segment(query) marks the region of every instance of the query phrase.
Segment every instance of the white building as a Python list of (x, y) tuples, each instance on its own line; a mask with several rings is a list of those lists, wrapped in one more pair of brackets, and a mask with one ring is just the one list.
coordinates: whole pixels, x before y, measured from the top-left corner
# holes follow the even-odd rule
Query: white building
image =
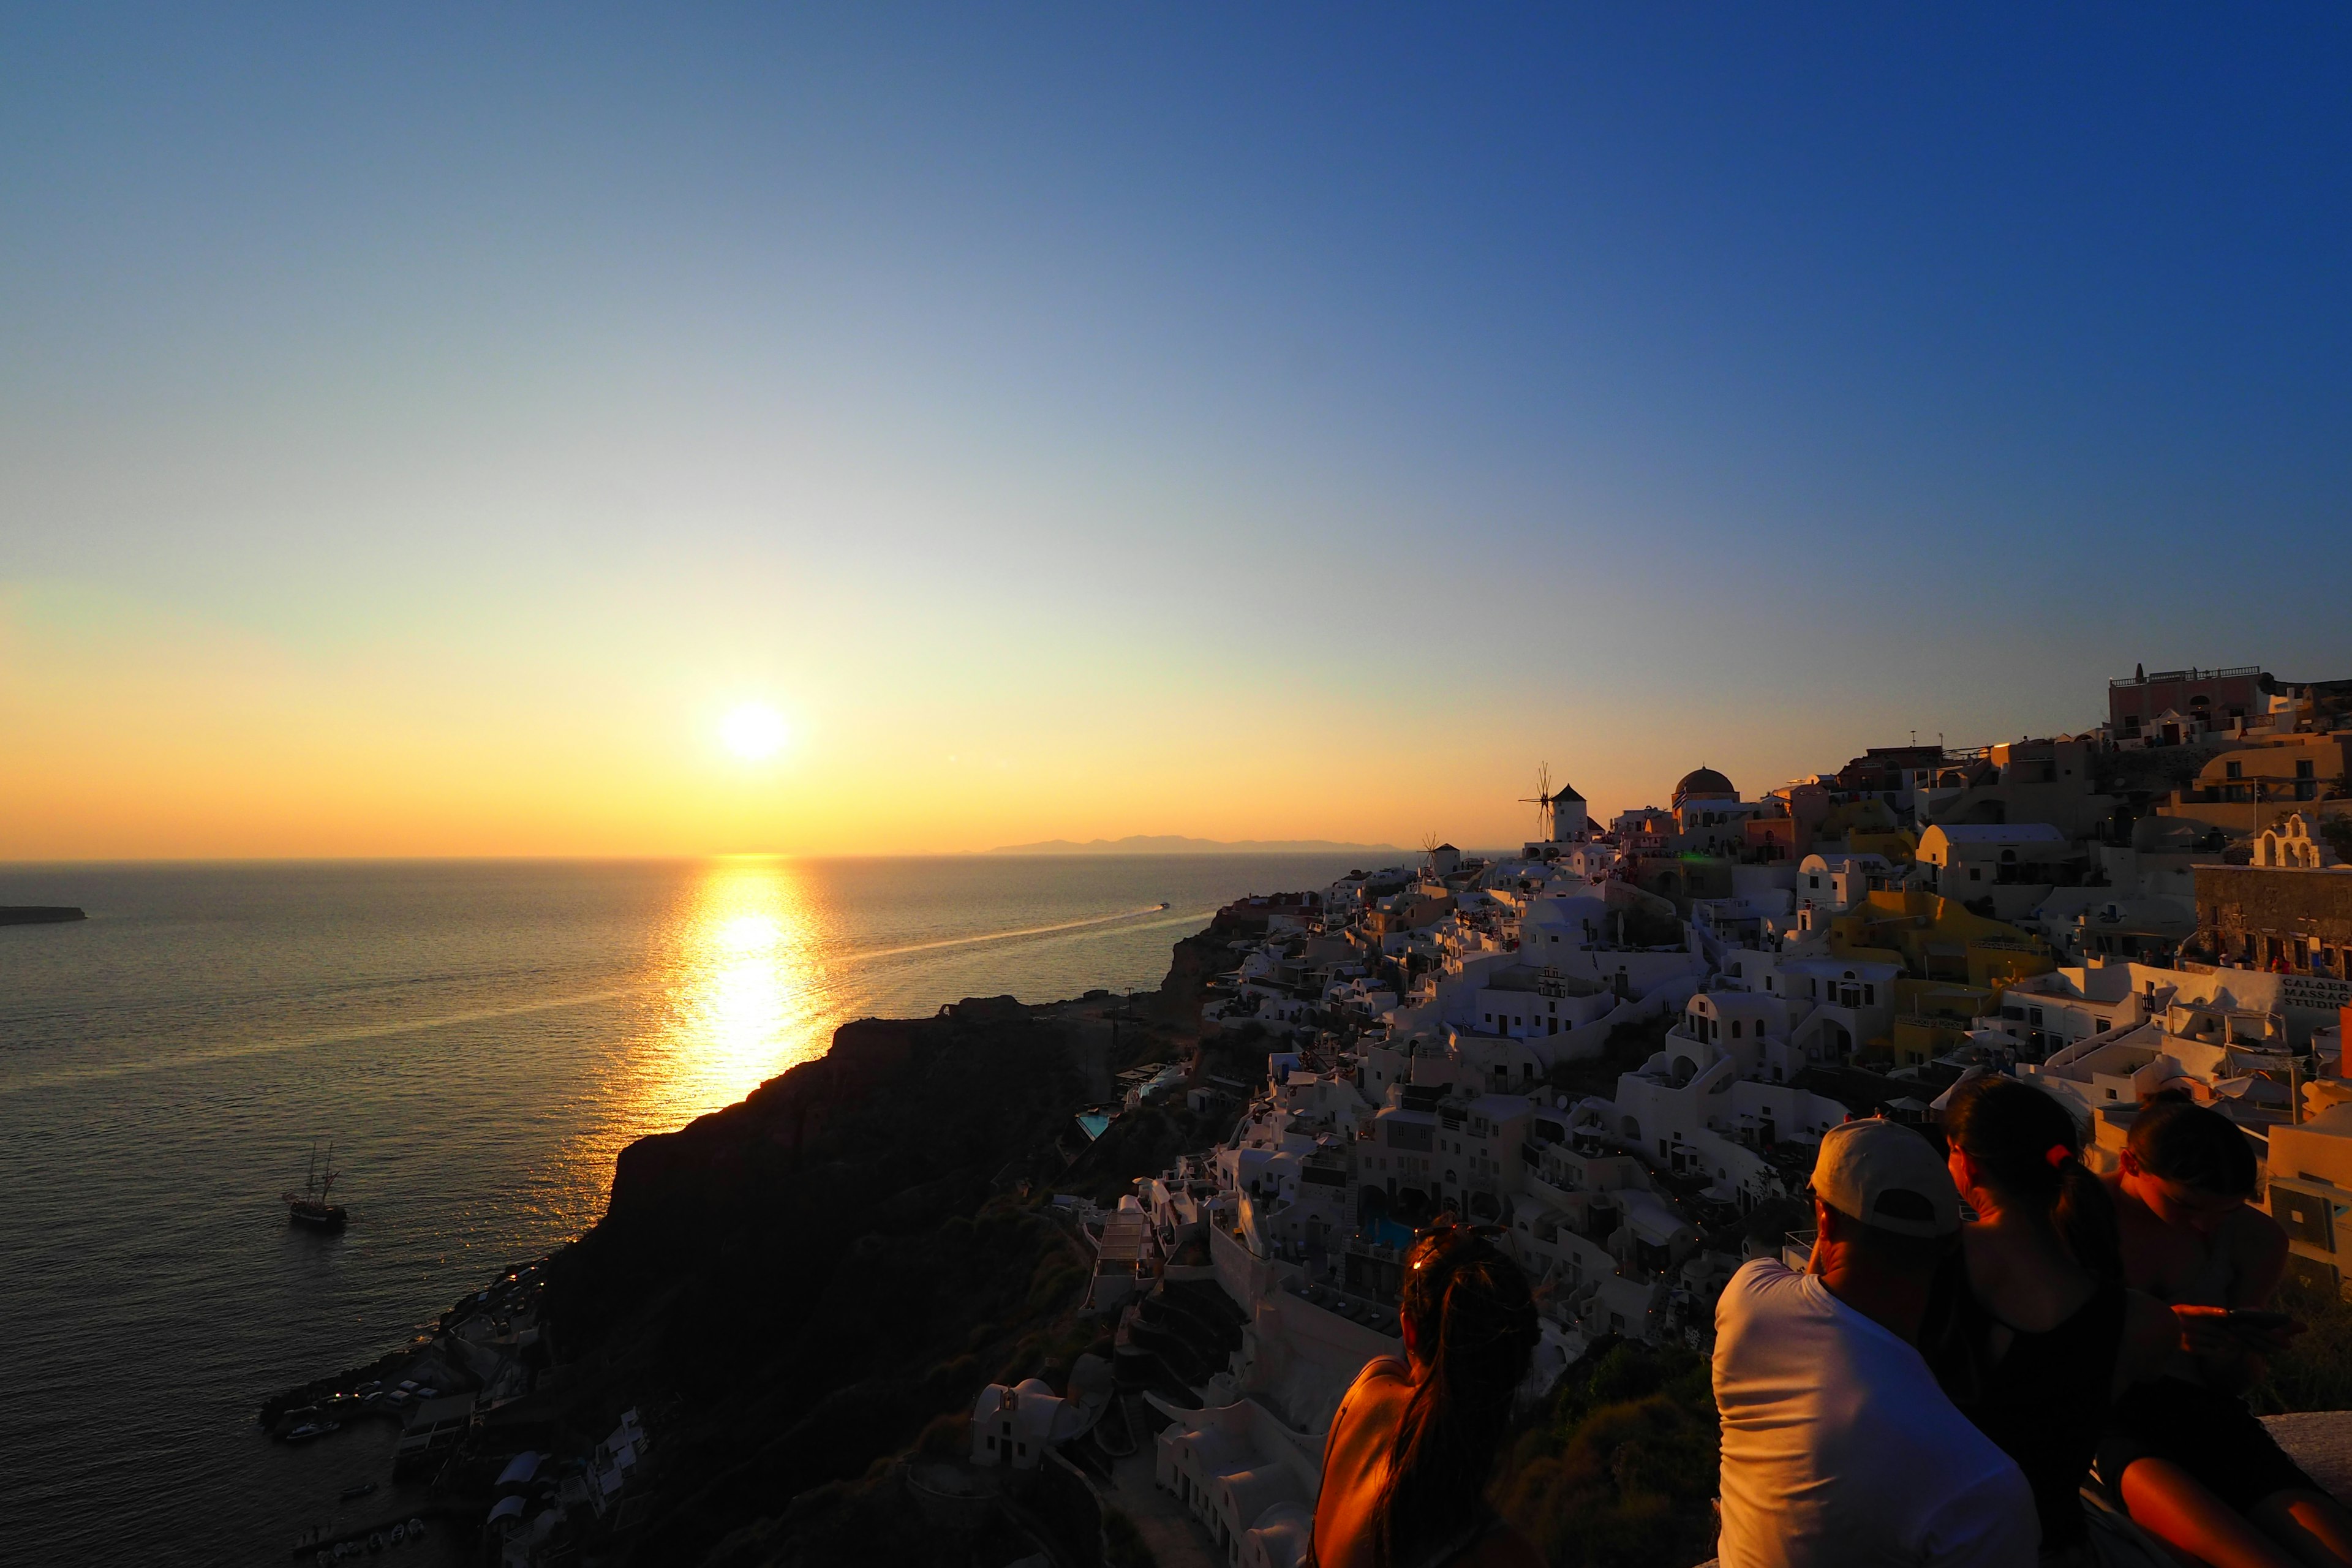
[(1206, 1527), (1216, 1548), (1233, 1563), (1242, 1563), (1245, 1546), (1270, 1568), (1293, 1568), (1304, 1559), (1306, 1541), (1296, 1540), (1296, 1556), (1273, 1555), (1292, 1544), (1298, 1512), (1309, 1510), (1320, 1481), (1320, 1440), (1306, 1441), (1255, 1400), (1245, 1399), (1217, 1408), (1184, 1412), (1158, 1406), (1172, 1421), (1154, 1439), (1155, 1478), (1160, 1486), (1174, 1494)]
[(982, 1389), (975, 1401), (971, 1425), (972, 1464), (1030, 1469), (1040, 1464), (1048, 1447), (1083, 1431), (1086, 1419), (1076, 1403), (1057, 1396), (1041, 1381), (1031, 1377), (1012, 1387), (992, 1384)]
[(1800, 864), (1795, 896), (1796, 905), (1840, 914), (1864, 901), (1872, 889), (1893, 886), (1897, 875), (1892, 862), (1880, 854), (1838, 852), (1809, 854)]
[(2055, 864), (2084, 857), (2060, 828), (2046, 823), (2024, 822), (2003, 825), (1933, 825), (1922, 835), (1915, 861), (1926, 878), (1927, 889), (1949, 897), (1970, 899), (1998, 886), (2045, 884), (2055, 879), (2049, 872)]

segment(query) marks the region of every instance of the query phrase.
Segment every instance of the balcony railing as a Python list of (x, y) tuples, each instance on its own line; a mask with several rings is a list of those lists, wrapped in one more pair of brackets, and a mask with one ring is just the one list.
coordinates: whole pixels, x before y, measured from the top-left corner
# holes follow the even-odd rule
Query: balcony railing
[(2131, 689), (2140, 685), (2189, 680), (2203, 680), (2256, 677), (2263, 673), (2260, 666), (2207, 669), (2197, 668), (2155, 672), (2141, 678), (2121, 678), (2110, 679), (2110, 690)]

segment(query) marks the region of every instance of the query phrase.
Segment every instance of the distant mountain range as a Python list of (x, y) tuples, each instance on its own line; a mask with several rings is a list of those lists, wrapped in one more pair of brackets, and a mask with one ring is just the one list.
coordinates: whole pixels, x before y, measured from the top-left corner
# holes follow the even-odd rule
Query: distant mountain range
[(1115, 840), (1098, 838), (1082, 843), (1062, 839), (996, 847), (984, 853), (994, 854), (1325, 854), (1402, 855), (1405, 852), (1396, 846), (1346, 843), (1321, 840), (1223, 841), (1169, 835), (1155, 836), (1135, 835)]

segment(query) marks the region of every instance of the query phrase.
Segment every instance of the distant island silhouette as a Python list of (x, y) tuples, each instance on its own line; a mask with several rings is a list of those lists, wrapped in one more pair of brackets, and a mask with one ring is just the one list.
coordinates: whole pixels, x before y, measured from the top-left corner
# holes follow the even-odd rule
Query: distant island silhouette
[(1397, 846), (1338, 842), (1314, 839), (1222, 841), (1171, 835), (1151, 836), (1135, 835), (1114, 840), (1098, 838), (1084, 842), (1058, 839), (996, 847), (984, 852), (990, 854), (1152, 854), (1268, 853), (1402, 854)]

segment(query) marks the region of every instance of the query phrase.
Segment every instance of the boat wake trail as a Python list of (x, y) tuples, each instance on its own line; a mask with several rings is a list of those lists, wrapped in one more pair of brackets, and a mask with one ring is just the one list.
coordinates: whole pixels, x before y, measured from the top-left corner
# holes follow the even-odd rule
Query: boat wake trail
[(1162, 913), (1162, 905), (1150, 905), (1108, 915), (1035, 927), (1014, 929), (865, 951), (842, 955), (827, 960), (830, 966), (843, 966), (907, 954), (1067, 932), (1113, 925), (1129, 925), (1131, 929), (1149, 929), (1157, 925), (1181, 923), (1206, 918), (1206, 913), (1176, 917), (1141, 926), (1130, 925), (1144, 916)]
[(268, 1039), (248, 1041), (171, 1056), (73, 1066), (36, 1072), (0, 1081), (0, 1095), (71, 1082), (199, 1066), (233, 1059), (404, 1035), (444, 1027), (613, 1001), (644, 993), (647, 986), (629, 986), (577, 995), (542, 999), (415, 1018), (394, 1019)]

